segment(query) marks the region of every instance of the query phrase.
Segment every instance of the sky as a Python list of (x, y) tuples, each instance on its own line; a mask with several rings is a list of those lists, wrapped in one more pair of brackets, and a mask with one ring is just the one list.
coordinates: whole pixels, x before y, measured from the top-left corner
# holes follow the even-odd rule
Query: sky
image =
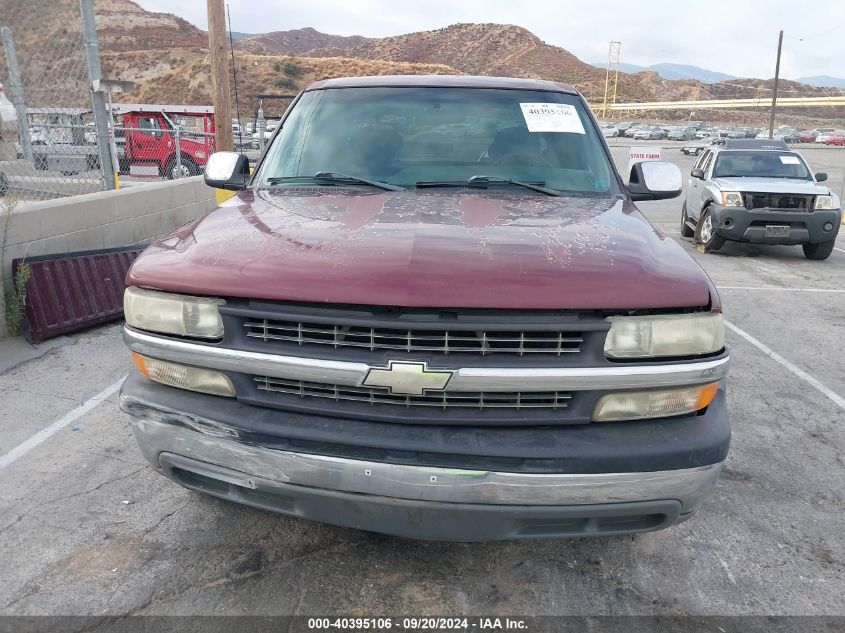
[[(790, 78), (823, 75), (845, 77), (845, 40), (842, 36), (845, 19), (845, 3), (841, 0), (710, 0), (701, 3), (684, 0), (604, 0), (600, 2), (562, 0), (375, 0), (229, 0), (233, 31), (254, 33), (310, 27), (329, 34), (380, 37), (439, 28), (459, 22), (489, 22), (515, 24), (527, 28), (547, 43), (565, 48), (587, 63), (606, 60), (609, 40), (621, 41), (621, 61), (645, 66), (662, 62), (690, 64), (740, 77), (773, 77), (779, 29), (785, 30), (780, 76)], [(206, 30), (206, 0), (134, 0), (147, 10), (175, 13)]]

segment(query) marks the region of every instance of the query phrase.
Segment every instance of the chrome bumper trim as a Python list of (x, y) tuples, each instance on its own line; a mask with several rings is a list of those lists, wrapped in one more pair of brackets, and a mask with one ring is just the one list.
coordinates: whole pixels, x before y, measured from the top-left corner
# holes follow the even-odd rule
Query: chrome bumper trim
[[(596, 367), (522, 368), (492, 368), (472, 367), (456, 369), (445, 390), (449, 392), (581, 391), (587, 390), (646, 389), (700, 384), (721, 380), (727, 376), (729, 359), (727, 355), (719, 359), (670, 364), (628, 365)], [(207, 368), (277, 378), (355, 386), (362, 386), (371, 366), (364, 363), (305, 358), (237, 350), (165, 338), (124, 327), (124, 340), (130, 349), (141, 354), (164, 360)]]
[[(560, 506), (677, 499), (683, 505), (682, 514), (696, 510), (708, 495), (719, 476), (723, 463), (700, 467), (668, 471), (594, 474), (529, 474), (401, 465), (291, 452), (244, 444), (215, 431), (205, 432), (167, 421), (181, 416), (177, 411), (170, 415), (154, 408), (142, 414), (130, 416), (132, 427), (142, 453), (154, 466), (159, 467), (161, 453), (180, 456), (239, 472), (237, 486), (253, 487), (252, 478), (328, 490), (367, 494), (410, 500), (481, 504)], [(139, 403), (131, 400), (132, 408), (137, 412)]]

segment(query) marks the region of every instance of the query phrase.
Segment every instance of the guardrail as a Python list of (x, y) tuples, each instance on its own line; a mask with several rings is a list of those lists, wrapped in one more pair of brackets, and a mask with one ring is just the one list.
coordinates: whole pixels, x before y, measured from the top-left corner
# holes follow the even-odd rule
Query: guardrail
[[(771, 108), (773, 99), (769, 98), (736, 99), (718, 100), (700, 100), (665, 102), (645, 102), (609, 104), (608, 109), (612, 111), (623, 111), (627, 112), (636, 111), (669, 110), (755, 108)], [(845, 95), (842, 96), (810, 97), (784, 97), (777, 100), (777, 107), (802, 106), (824, 107), (829, 106), (845, 106)]]

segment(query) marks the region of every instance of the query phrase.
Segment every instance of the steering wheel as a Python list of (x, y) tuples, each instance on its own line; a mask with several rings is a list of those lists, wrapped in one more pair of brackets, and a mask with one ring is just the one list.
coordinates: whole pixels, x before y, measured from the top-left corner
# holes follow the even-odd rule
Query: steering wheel
[(499, 166), (509, 164), (522, 164), (531, 166), (546, 167), (553, 167), (552, 163), (545, 157), (540, 154), (531, 153), (523, 151), (518, 151), (506, 154), (490, 160), (491, 164)]

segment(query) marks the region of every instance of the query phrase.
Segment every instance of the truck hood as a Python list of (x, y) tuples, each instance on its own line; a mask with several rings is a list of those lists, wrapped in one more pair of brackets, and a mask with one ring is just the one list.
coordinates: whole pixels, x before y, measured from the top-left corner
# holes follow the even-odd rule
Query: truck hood
[(427, 190), (385, 192), (306, 188), (243, 191), (203, 218), (171, 232), (149, 247), (132, 265), (126, 284), (189, 294), (293, 301), (419, 307), (603, 310), (702, 307), (711, 303), (710, 279), (677, 243), (651, 226), (632, 204), (619, 198), (550, 197), (513, 191)]
[(723, 191), (757, 192), (764, 193), (789, 193), (809, 195), (826, 195), (830, 193), (829, 188), (812, 181), (797, 179), (771, 178), (738, 177), (740, 178), (717, 178), (712, 181)]

